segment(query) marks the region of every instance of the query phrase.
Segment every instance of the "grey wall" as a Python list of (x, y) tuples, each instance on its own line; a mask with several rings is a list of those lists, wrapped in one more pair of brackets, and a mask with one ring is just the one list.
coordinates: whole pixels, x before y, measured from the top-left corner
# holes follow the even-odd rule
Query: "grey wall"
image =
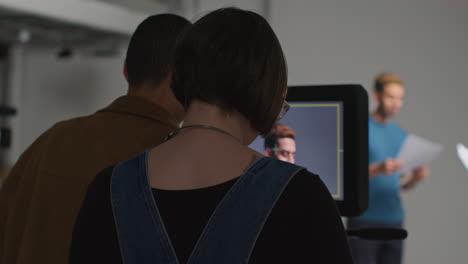
[(375, 1), (371, 0), (339, 1), (332, 0), (302, 1), (286, 1), (274, 0), (272, 4), (271, 21), (282, 43), (289, 64), (289, 79), (291, 84), (361, 83), (370, 89), (373, 76), (382, 70), (391, 70), (401, 75), (407, 86), (406, 105), (397, 120), (402, 126), (411, 132), (443, 144), (445, 149), (440, 158), (431, 165), (432, 174), (424, 184), (404, 196), (407, 213), (407, 226), (410, 235), (407, 241), (406, 263), (466, 263), (468, 255), (468, 212), (467, 208), (468, 196), (468, 174), (457, 159), (455, 152), (456, 142), (468, 143), (468, 103), (468, 89), (466, 79), (468, 72), (468, 1), (423, 1), (417, 0)]
[(13, 135), (19, 139), (14, 147), (14, 159), (38, 137), (45, 130), (58, 121), (78, 116), (90, 114), (110, 103), (116, 97), (125, 93), (127, 87), (123, 75), (123, 55), (115, 57), (91, 57), (78, 54), (68, 59), (60, 59), (56, 56), (58, 49), (54, 48), (42, 48), (24, 47), (21, 58), (22, 62), (20, 69), (21, 87), (15, 87), (21, 90), (21, 95), (17, 102), (18, 114), (15, 118), (20, 120), (20, 130)]

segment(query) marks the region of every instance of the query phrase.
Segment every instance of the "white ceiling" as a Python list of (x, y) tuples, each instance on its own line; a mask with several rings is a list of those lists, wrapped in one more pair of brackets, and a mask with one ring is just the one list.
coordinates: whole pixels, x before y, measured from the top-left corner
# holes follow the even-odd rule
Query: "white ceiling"
[(68, 0), (64, 3), (60, 0), (50, 0), (33, 3), (28, 0), (0, 0), (0, 42), (5, 43), (31, 43), (37, 45), (72, 45), (77, 46), (92, 45), (94, 46), (102, 42), (106, 45), (110, 42), (119, 42), (129, 36), (136, 26), (145, 16), (138, 12), (110, 3), (93, 0)]
[(99, 1), (117, 5), (140, 13), (148, 14), (152, 14), (164, 12), (168, 12), (168, 7), (170, 4), (170, 2), (180, 2), (177, 0), (173, 1), (167, 0), (97, 0)]
[[(129, 10), (147, 15), (166, 12), (178, 14), (186, 17), (190, 19), (199, 14), (199, 12), (207, 9), (213, 9), (225, 6), (238, 6), (240, 5), (246, 8), (258, 11), (268, 19), (271, 5), (271, 0), (220, 0), (214, 1), (192, 0), (80, 0), (83, 1), (97, 1), (117, 6)], [(212, 6), (208, 8), (207, 4)]]

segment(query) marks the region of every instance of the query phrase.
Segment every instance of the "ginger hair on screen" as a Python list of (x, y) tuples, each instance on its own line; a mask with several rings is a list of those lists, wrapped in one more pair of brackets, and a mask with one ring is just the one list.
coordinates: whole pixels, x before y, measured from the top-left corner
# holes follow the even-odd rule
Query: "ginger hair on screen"
[(272, 135), (275, 135), (280, 138), (290, 138), (295, 139), (296, 134), (295, 133), (291, 128), (285, 125), (277, 123), (273, 128), (271, 132)]

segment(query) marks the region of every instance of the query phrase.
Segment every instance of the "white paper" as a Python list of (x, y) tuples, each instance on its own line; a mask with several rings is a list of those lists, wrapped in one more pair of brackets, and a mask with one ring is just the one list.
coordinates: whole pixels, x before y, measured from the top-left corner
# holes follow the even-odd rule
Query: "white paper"
[(439, 155), (442, 150), (442, 145), (432, 142), (420, 137), (413, 135), (409, 135), (406, 139), (403, 145), (397, 158), (397, 160), (403, 163), (403, 166), (400, 171), (403, 174), (410, 172), (415, 169), (419, 167), (428, 165), (432, 161)]
[(468, 170), (468, 148), (463, 145), (464, 144), (458, 143), (457, 146), (457, 150), (458, 156), (464, 166), (465, 166), (466, 170)]

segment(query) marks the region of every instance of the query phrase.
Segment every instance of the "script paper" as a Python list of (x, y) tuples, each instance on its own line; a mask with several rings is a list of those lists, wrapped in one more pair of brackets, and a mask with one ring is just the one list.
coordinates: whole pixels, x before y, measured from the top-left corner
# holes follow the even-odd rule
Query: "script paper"
[(463, 145), (464, 144), (458, 143), (457, 146), (457, 151), (459, 158), (464, 166), (465, 166), (466, 170), (468, 170), (468, 148)]
[(397, 158), (397, 160), (401, 161), (403, 164), (401, 171), (402, 174), (410, 172), (415, 169), (422, 166), (428, 165), (432, 161), (439, 155), (442, 150), (442, 145), (432, 142), (420, 137), (413, 135), (409, 135), (405, 141), (403, 145)]

